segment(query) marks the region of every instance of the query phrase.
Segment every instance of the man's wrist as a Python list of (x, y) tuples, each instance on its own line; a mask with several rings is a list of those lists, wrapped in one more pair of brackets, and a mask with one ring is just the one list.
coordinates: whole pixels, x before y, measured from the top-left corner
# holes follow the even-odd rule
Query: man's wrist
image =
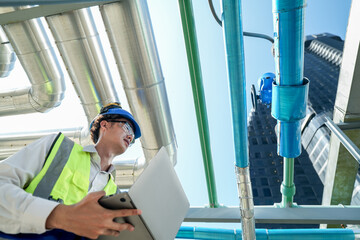
[(58, 204), (49, 215), (46, 221), (46, 229), (61, 229), (61, 224), (66, 213), (66, 210), (67, 206), (63, 204)]

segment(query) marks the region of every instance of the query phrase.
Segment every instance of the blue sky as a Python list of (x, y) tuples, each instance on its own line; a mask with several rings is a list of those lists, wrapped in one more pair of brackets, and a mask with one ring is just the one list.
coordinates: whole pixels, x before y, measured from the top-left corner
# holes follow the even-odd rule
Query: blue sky
[[(208, 200), (200, 146), (190, 80), (178, 6), (178, 1), (148, 0), (149, 9), (163, 73), (165, 80), (178, 147), (178, 163), (175, 168), (186, 192), (192, 206), (204, 206), (208, 204)], [(228, 83), (226, 72), (223, 35), (221, 28), (212, 17), (207, 0), (194, 0), (193, 4), (205, 94), (207, 106), (211, 144), (219, 203), (229, 206), (237, 206), (239, 203), (234, 171), (234, 155), (230, 108), (228, 91)], [(72, 127), (86, 124), (84, 116), (78, 113), (82, 111), (80, 104), (73, 104), (77, 97), (67, 78), (67, 92), (66, 97), (61, 106), (46, 114), (29, 114), (25, 116), (13, 116), (5, 118), (0, 118), (0, 125), (8, 127), (0, 132), (13, 132), (29, 130), (29, 122), (33, 126), (32, 130), (47, 128)], [(345, 38), (347, 22), (351, 0), (308, 0), (305, 12), (305, 35), (328, 32)], [(271, 44), (267, 40), (244, 37), (245, 55), (245, 66), (248, 95), (251, 84), (256, 84), (259, 77), (266, 72), (274, 72), (274, 63), (271, 53)], [(243, 0), (242, 5), (244, 31), (261, 33), (273, 36), (272, 9), (271, 0)], [(14, 71), (7, 79), (0, 79), (0, 90), (29, 85), (27, 78), (18, 63)], [(138, 143), (124, 158), (129, 158), (142, 154)], [(214, 6), (220, 16), (220, 1), (214, 0)], [(115, 81), (120, 81), (117, 71), (112, 73)], [(77, 120), (74, 124), (74, 118), (64, 117), (70, 114), (76, 114)], [(108, 53), (109, 64), (114, 64), (112, 56)], [(122, 96), (121, 84), (116, 84), (119, 91)], [(126, 109), (124, 97), (122, 102)], [(100, 34), (106, 34), (99, 30)]]

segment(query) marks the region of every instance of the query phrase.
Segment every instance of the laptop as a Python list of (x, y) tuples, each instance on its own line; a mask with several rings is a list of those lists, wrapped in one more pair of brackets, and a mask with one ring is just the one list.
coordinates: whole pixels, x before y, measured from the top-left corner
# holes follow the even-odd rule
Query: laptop
[(105, 240), (120, 240), (124, 239), (141, 240), (167, 240), (174, 239), (182, 223), (189, 208), (189, 203), (184, 191), (174, 169), (167, 153), (163, 146), (154, 158), (150, 161), (148, 165), (129, 190), (112, 196), (104, 197), (98, 201), (104, 207), (110, 209), (124, 209), (135, 208), (143, 210), (141, 216), (131, 216), (123, 218), (116, 218), (114, 221), (121, 223), (126, 222), (132, 224), (135, 228), (134, 232), (126, 231), (122, 231), (118, 237), (110, 236), (102, 236), (98, 239)]

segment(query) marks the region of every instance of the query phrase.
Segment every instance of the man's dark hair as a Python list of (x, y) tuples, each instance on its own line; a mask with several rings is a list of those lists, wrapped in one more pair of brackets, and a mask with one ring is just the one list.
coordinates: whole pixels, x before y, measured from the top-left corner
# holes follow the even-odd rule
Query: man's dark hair
[(97, 117), (97, 118), (92, 125), (90, 132), (91, 138), (95, 145), (97, 143), (99, 136), (100, 125), (101, 121), (106, 120), (116, 119), (123, 118), (119, 115), (114, 114), (111, 114), (107, 115), (101, 115)]

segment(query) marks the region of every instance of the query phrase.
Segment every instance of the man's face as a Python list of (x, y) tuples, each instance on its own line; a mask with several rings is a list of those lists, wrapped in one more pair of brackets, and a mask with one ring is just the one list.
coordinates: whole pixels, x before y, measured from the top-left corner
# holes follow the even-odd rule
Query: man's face
[(104, 128), (105, 128), (105, 131), (103, 131), (103, 137), (107, 144), (111, 145), (113, 150), (114, 151), (115, 151), (117, 155), (119, 155), (125, 152), (127, 148), (131, 145), (134, 139), (134, 132), (130, 122), (127, 119), (123, 118), (118, 118), (120, 119), (115, 119), (103, 120), (107, 123), (102, 123)]

